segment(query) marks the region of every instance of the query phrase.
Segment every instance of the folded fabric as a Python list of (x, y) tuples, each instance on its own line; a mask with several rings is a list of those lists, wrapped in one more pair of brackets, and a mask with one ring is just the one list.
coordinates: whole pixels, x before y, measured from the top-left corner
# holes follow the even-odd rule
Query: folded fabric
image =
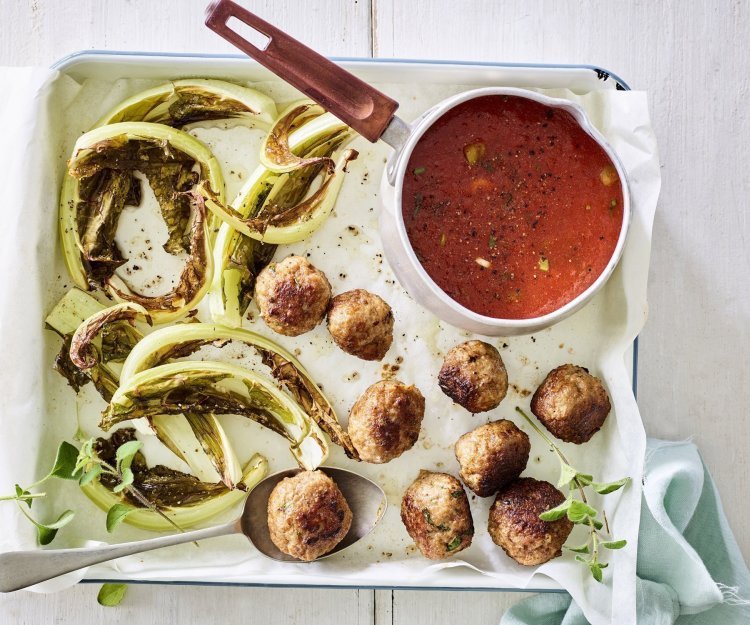
[[(750, 573), (725, 517), (716, 487), (693, 443), (674, 443), (650, 439), (647, 446), (637, 563), (637, 623), (645, 625), (747, 625), (750, 621)], [(567, 593), (536, 595), (517, 604), (504, 614), (500, 625), (588, 625), (584, 614)], [(615, 608), (612, 623), (621, 624)]]

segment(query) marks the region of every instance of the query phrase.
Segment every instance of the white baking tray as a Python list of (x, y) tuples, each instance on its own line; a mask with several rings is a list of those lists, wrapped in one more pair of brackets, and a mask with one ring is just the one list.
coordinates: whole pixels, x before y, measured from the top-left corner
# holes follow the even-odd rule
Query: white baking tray
[[(616, 340), (605, 329), (612, 307), (629, 298), (627, 281), (616, 277), (592, 303), (569, 320), (538, 336), (507, 339), (504, 357), (509, 364), (511, 382), (519, 382), (515, 395), (505, 400), (503, 412), (492, 417), (513, 418), (512, 405), (528, 403), (523, 392), (555, 365), (570, 360), (589, 366), (608, 381), (615, 407), (606, 427), (618, 428), (618, 414), (623, 410), (637, 421), (626, 426), (644, 441), (640, 417), (633, 411), (637, 361), (633, 341), (644, 320), (627, 327)], [(176, 571), (168, 573), (159, 570), (158, 560), (151, 561), (145, 556), (114, 568), (106, 565), (89, 568), (83, 582), (126, 581), (133, 583), (165, 583), (255, 586), (307, 586), (330, 587), (514, 590), (544, 591), (559, 590), (561, 585), (544, 575), (536, 575), (525, 583), (508, 583), (466, 567), (447, 568), (423, 575), (407, 569), (399, 573), (378, 574), (378, 558), (373, 559), (366, 572), (354, 574), (346, 569), (346, 562), (327, 575), (312, 566), (290, 565), (288, 574), (267, 573), (262, 566), (241, 575), (192, 572), (188, 576)], [(345, 68), (377, 86), (386, 85), (402, 94), (407, 87), (418, 86), (411, 101), (401, 103), (406, 116), (425, 109), (442, 97), (445, 90), (459, 86), (464, 88), (494, 85), (504, 85), (540, 89), (567, 89), (572, 95), (629, 89), (622, 80), (610, 72), (591, 66), (434, 62), (398, 60), (337, 59)], [(53, 68), (76, 81), (130, 79), (147, 81), (172, 79), (193, 76), (222, 78), (244, 82), (259, 82), (273, 86), (279, 80), (259, 65), (242, 57), (128, 53), (95, 51), (74, 54), (56, 63)], [(388, 152), (381, 146), (375, 146), (370, 153), (365, 145), (364, 162), (370, 167), (363, 179), (378, 180), (385, 160), (380, 157)], [(530, 467), (529, 474), (555, 482), (557, 476), (555, 465), (546, 458), (538, 458), (538, 468)], [(425, 465), (435, 465), (437, 457), (449, 461), (450, 453), (432, 449), (434, 441), (420, 439)], [(641, 459), (636, 448), (632, 475), (635, 479), (629, 499), (639, 505)], [(374, 380), (364, 379), (335, 404), (341, 415), (345, 415), (352, 397)], [(336, 281), (334, 263), (326, 269), (335, 291), (370, 285)], [(382, 467), (361, 464), (354, 468), (377, 480), (393, 464)], [(438, 352), (455, 343), (456, 330), (439, 328), (446, 338), (437, 340)], [(53, 443), (40, 436), (37, 466), (44, 465), (49, 452), (44, 446)], [(354, 191), (345, 189), (358, 185), (360, 181), (347, 183), (338, 205), (355, 201)], [(613, 450), (591, 442), (589, 453), (629, 453), (624, 447)], [(399, 493), (392, 487), (389, 492), (390, 514), (398, 514)], [(409, 543), (408, 538), (398, 534), (393, 523), (389, 527), (397, 549)], [(46, 352), (54, 352), (58, 342), (50, 332), (43, 337)], [(532, 439), (532, 456), (543, 456), (547, 453), (541, 441)], [(367, 207), (374, 210), (368, 219), (373, 230), (378, 201), (371, 197)], [(631, 569), (635, 558), (636, 544), (631, 538), (627, 568)], [(331, 228), (344, 225), (343, 209), (337, 210), (338, 215), (331, 222)], [(315, 371), (315, 359), (304, 353), (301, 358), (308, 368)], [(400, 289), (385, 275), (380, 286), (384, 289)], [(355, 272), (351, 258), (341, 258), (338, 264)], [(344, 463), (343, 456), (333, 453), (331, 464)], [(644, 260), (633, 257), (634, 251), (626, 249), (625, 256), (635, 262)], [(65, 276), (57, 275), (57, 291), (65, 284)], [(136, 533), (116, 537), (123, 540), (145, 535)], [(408, 562), (412, 565), (416, 556), (407, 548)], [(57, 380), (58, 393), (70, 392)], [(306, 248), (298, 245), (285, 250), (300, 252)], [(475, 514), (478, 535), (484, 531)], [(326, 368), (326, 356), (320, 356), (321, 368)], [(431, 398), (435, 389), (429, 389), (428, 412)], [(185, 568), (194, 563), (188, 555)], [(242, 547), (242, 542), (229, 542), (235, 547)], [(456, 467), (446, 466), (446, 470), (455, 473)], [(368, 370), (371, 378), (378, 365)], [(357, 218), (352, 214), (347, 218), (354, 223)], [(93, 538), (113, 540), (105, 535)], [(375, 250), (379, 242), (370, 241)], [(588, 463), (581, 466), (597, 469)], [(357, 558), (353, 550), (348, 557)], [(429, 563), (422, 561), (425, 571)], [(151, 564), (140, 568), (139, 563)], [(207, 543), (201, 550), (210, 549)], [(622, 476), (602, 475), (609, 478)]]

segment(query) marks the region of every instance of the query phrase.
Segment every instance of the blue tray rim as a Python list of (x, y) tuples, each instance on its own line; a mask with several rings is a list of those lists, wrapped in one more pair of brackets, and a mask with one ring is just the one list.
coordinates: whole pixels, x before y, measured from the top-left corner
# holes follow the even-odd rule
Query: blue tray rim
[[(273, 584), (238, 582), (216, 582), (181, 580), (169, 580), (85, 578), (78, 583), (85, 584), (101, 584), (108, 583), (136, 585), (191, 586), (257, 588), (310, 588), (348, 590), (374, 590), (504, 592), (566, 593), (565, 589), (533, 588), (494, 588), (472, 587), (430, 586), (352, 585)], [(559, 64), (506, 62), (427, 59), (332, 56), (331, 60), (338, 62), (378, 63), (468, 66), (478, 67), (589, 70), (594, 71), (604, 81), (612, 77), (618, 89), (628, 91), (632, 88), (618, 75), (600, 66), (589, 64)], [(77, 51), (64, 56), (53, 63), (49, 68), (62, 71), (77, 60), (88, 56), (113, 57), (117, 56), (136, 57), (191, 58), (219, 60), (250, 60), (244, 55), (236, 54), (175, 52), (121, 51), (113, 50), (92, 49)], [(634, 395), (637, 399), (637, 383), (639, 348), (639, 341), (637, 336), (633, 344), (633, 372), (632, 383)]]

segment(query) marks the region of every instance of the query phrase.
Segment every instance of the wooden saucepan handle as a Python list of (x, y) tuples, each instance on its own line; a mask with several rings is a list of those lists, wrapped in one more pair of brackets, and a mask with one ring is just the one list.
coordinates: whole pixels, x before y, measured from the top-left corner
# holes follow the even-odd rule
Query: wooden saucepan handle
[[(358, 78), (231, 0), (215, 0), (207, 9), (205, 22), (208, 27), (265, 67), (301, 91), (373, 143), (378, 140), (394, 116), (398, 103)], [(231, 28), (228, 22), (232, 17), (269, 38), (266, 47), (262, 49), (252, 44)]]

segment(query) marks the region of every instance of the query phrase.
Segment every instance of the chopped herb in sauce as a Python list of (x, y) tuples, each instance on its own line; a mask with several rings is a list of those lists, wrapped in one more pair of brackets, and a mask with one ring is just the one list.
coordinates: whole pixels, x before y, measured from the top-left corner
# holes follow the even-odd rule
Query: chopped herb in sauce
[(464, 146), (464, 155), (467, 162), (471, 165), (475, 165), (481, 161), (486, 151), (486, 145), (480, 141), (475, 141)]
[(497, 240), (494, 234), (490, 234), (489, 237), (488, 241), (488, 245), (490, 249), (494, 249), (496, 247), (497, 241)]
[(541, 271), (548, 272), (549, 270), (549, 261), (546, 257), (542, 256), (541, 256), (538, 263), (538, 267)]
[(413, 168), (413, 173), (415, 176), (419, 176), (426, 172), (426, 168), (424, 167), (418, 167), (414, 169)]
[(418, 214), (422, 207), (423, 201), (423, 197), (422, 193), (418, 192), (414, 194), (414, 200), (413, 217), (416, 218)]
[(602, 183), (606, 186), (610, 186), (618, 182), (619, 178), (617, 173), (614, 167), (609, 165), (602, 169), (599, 176)]

